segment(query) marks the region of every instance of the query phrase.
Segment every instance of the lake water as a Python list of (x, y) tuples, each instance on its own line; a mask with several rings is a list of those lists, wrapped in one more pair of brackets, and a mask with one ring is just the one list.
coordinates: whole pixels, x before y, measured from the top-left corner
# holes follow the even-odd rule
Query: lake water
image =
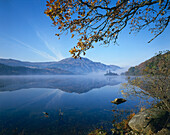
[[(138, 97), (130, 97), (126, 98), (128, 101), (117, 106), (112, 106), (114, 105), (110, 102), (116, 98), (122, 98), (121, 89), (122, 91), (121, 84), (126, 82), (126, 77), (122, 76), (108, 77), (102, 76), (96, 75), (98, 76), (74, 76), (70, 75), (68, 76), (62, 75), (64, 76), (1, 76), (0, 79), (0, 134), (5, 135), (16, 135), (20, 134), (29, 135), (79, 135), (88, 134), (88, 132), (98, 128), (102, 127), (106, 130), (112, 129), (112, 121), (116, 118), (112, 109), (127, 110), (120, 116), (125, 117), (129, 114), (131, 110), (135, 111), (139, 111), (138, 105), (144, 100)], [(48, 113), (48, 115), (44, 115), (43, 111)], [(121, 117), (116, 120), (121, 120)]]

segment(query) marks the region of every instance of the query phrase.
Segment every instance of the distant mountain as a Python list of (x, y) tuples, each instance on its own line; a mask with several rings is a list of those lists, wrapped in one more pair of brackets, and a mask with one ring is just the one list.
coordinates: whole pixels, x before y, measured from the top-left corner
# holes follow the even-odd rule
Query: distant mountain
[(106, 65), (99, 62), (94, 62), (86, 58), (78, 59), (71, 58), (67, 58), (57, 62), (25, 62), (12, 59), (0, 59), (0, 63), (3, 64), (10, 66), (21, 66), (31, 68), (42, 68), (40, 69), (48, 68), (53, 69), (55, 68), (60, 69), (62, 70), (71, 72), (77, 74), (85, 74), (93, 72), (105, 71), (109, 69), (113, 71), (114, 71), (121, 68), (119, 66), (111, 65)]
[(137, 76), (141, 75), (150, 74), (159, 75), (157, 74), (164, 75), (168, 75), (170, 72), (170, 51), (167, 51), (167, 52), (163, 54), (159, 54), (142, 63), (137, 66), (133, 67), (130, 67), (126, 73), (125, 71), (125, 75), (132, 75), (134, 76), (139, 75)]
[(114, 71), (118, 69), (120, 69), (120, 67), (113, 65), (106, 65), (99, 62), (94, 62), (86, 58), (77, 59), (71, 58), (68, 58), (64, 59), (54, 64), (52, 64), (48, 67), (57, 67), (61, 69), (67, 70), (74, 73), (89, 73), (94, 72), (105, 71), (109, 69)]
[(5, 65), (12, 66), (19, 66), (33, 68), (47, 68), (48, 66), (49, 65), (57, 62), (29, 62), (21, 61), (13, 59), (0, 59), (0, 63)]
[(9, 66), (2, 64), (0, 64), (0, 75), (50, 75), (65, 74), (74, 74), (68, 71), (65, 71), (60, 69), (54, 68), (56, 69), (52, 68), (40, 69), (36, 68), (32, 68), (17, 66)]

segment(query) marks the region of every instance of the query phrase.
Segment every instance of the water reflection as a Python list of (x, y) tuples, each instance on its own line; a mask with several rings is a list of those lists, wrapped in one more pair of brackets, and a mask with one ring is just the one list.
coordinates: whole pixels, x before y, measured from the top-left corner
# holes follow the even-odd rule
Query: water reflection
[(96, 88), (100, 88), (106, 86), (106, 85), (113, 86), (121, 83), (122, 81), (122, 77), (114, 77), (94, 76), (73, 76), (69, 75), (71, 76), (11, 76), (13, 77), (6, 76), (0, 77), (0, 91), (12, 91), (21, 89), (36, 88), (44, 88), (59, 89), (63, 91), (71, 93), (71, 92), (80, 93), (84, 93)]
[[(51, 135), (55, 134), (60, 135), (86, 135), (90, 131), (103, 126), (105, 130), (112, 128), (112, 121), (114, 118), (112, 110), (113, 110), (111, 101), (118, 97), (121, 98), (123, 97), (120, 90), (120, 83), (125, 81), (124, 77), (109, 77), (107, 78), (103, 76), (20, 76), (16, 77), (14, 76), (8, 77), (0, 77), (0, 134), (11, 135), (25, 134), (26, 135)], [(133, 109), (135, 105), (138, 105), (140, 101), (139, 99), (134, 97), (133, 100), (129, 99), (124, 103), (119, 105), (116, 109)], [(45, 111), (48, 115), (48, 117), (43, 116)]]

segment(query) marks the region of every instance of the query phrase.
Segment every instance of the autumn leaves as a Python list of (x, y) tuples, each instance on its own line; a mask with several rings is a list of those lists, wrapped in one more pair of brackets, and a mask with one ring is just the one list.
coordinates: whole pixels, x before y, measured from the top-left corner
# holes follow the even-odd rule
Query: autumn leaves
[[(91, 44), (99, 42), (103, 44), (107, 45), (113, 42), (116, 43), (120, 32), (128, 25), (130, 25), (130, 33), (133, 31), (139, 31), (151, 23), (156, 23), (154, 29), (151, 28), (155, 35), (164, 30), (167, 25), (169, 21), (167, 15), (161, 18), (157, 16), (166, 14), (166, 11), (168, 7), (168, 1), (163, 2), (159, 5), (159, 9), (155, 10), (154, 6), (159, 4), (158, 0), (153, 0), (149, 1), (145, 0), (139, 0), (141, 1), (135, 0), (130, 1), (124, 0), (117, 0), (117, 2), (106, 0), (51, 0), (47, 2), (47, 8), (45, 14), (50, 17), (54, 24), (58, 29), (58, 33), (55, 35), (60, 37), (61, 34), (71, 32), (71, 38), (78, 37), (76, 46), (69, 51), (75, 59), (81, 55), (79, 54), (84, 54), (89, 49), (95, 47)], [(159, 24), (156, 22), (162, 22)], [(153, 18), (153, 14), (155, 17)]]

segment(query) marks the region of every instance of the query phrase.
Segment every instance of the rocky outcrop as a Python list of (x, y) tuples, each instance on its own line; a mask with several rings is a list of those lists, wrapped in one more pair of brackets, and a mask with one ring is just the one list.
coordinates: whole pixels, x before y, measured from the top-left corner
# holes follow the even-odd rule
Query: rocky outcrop
[(162, 129), (168, 121), (167, 121), (169, 116), (169, 112), (166, 111), (158, 108), (152, 108), (145, 110), (142, 112), (140, 112), (133, 117), (132, 118), (129, 122), (128, 124), (131, 129), (138, 132), (146, 134), (147, 133), (155, 133)]

